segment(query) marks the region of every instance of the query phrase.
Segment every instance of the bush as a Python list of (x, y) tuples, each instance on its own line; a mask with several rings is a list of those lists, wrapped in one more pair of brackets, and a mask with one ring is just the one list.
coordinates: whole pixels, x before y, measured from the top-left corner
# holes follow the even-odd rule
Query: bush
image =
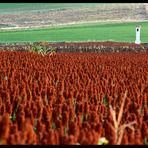
[(43, 54), (46, 54), (48, 50), (48, 48), (43, 46), (40, 46), (36, 45), (38, 46), (34, 45), (31, 49), (31, 51)]

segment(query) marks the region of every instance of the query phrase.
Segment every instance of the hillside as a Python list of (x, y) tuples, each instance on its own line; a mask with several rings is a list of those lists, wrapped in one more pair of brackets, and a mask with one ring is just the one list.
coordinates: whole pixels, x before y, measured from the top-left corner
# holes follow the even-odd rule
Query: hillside
[(100, 22), (124, 22), (143, 21), (148, 20), (148, 4), (142, 3), (129, 3), (131, 4), (125, 3), (112, 3), (108, 4), (104, 3), (105, 4), (99, 3), (77, 3), (73, 4), (69, 3), (61, 3), (56, 4), (52, 3), (45, 3), (23, 4), (19, 3), (13, 4), (1, 4), (0, 9), (0, 28), (17, 27), (17, 28), (22, 27), (31, 27), (54, 26), (58, 25), (77, 24), (83, 23)]

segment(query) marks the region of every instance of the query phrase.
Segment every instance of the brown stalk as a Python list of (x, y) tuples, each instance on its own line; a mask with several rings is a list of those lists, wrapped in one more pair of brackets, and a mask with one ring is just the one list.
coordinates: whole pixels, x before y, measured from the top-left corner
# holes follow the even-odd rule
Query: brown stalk
[(125, 128), (127, 127), (134, 131), (134, 128), (131, 126), (137, 122), (133, 121), (133, 122), (126, 124), (122, 125), (119, 129), (119, 133), (120, 131), (119, 135), (120, 135), (117, 142), (117, 145), (120, 145), (122, 141), (123, 136)]
[(123, 110), (124, 106), (127, 95), (127, 89), (125, 92), (121, 106), (117, 119), (116, 118), (116, 113), (113, 109), (111, 105), (110, 108), (110, 109), (114, 125), (115, 139), (116, 144), (119, 145), (121, 144), (125, 128), (127, 127), (134, 131), (134, 129), (132, 125), (136, 123), (135, 121), (131, 122), (127, 124), (122, 124), (124, 125), (119, 126), (120, 124), (121, 118), (122, 120)]
[(115, 137), (115, 141), (117, 141), (117, 136), (118, 138), (117, 134), (118, 136), (118, 126), (116, 118), (116, 113), (113, 109), (111, 105), (110, 108), (110, 109), (113, 120), (114, 126)]
[(125, 103), (125, 101), (127, 97), (127, 92), (129, 91), (126, 90), (123, 98), (123, 102), (122, 102), (120, 110), (118, 116), (117, 123), (118, 127), (122, 118), (124, 105)]

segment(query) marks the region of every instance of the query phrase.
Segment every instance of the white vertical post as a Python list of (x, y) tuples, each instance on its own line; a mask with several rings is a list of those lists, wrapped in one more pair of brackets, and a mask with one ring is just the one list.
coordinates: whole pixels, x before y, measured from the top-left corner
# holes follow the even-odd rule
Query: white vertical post
[(140, 38), (140, 32), (141, 26), (137, 26), (136, 29), (136, 37), (135, 44), (140, 44), (141, 43)]

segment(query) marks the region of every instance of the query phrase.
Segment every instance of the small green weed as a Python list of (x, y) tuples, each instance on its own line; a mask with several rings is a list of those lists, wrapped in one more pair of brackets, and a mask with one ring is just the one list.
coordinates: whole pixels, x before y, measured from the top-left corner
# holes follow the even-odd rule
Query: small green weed
[(103, 104), (106, 106), (108, 106), (107, 96), (105, 95), (103, 99)]
[(20, 103), (20, 99), (19, 97), (18, 102), (16, 108), (13, 113), (10, 117), (11, 121), (13, 121), (13, 123), (16, 119), (16, 113), (18, 109), (18, 107)]
[(37, 132), (37, 125), (38, 119), (36, 117), (34, 125), (34, 131)]

